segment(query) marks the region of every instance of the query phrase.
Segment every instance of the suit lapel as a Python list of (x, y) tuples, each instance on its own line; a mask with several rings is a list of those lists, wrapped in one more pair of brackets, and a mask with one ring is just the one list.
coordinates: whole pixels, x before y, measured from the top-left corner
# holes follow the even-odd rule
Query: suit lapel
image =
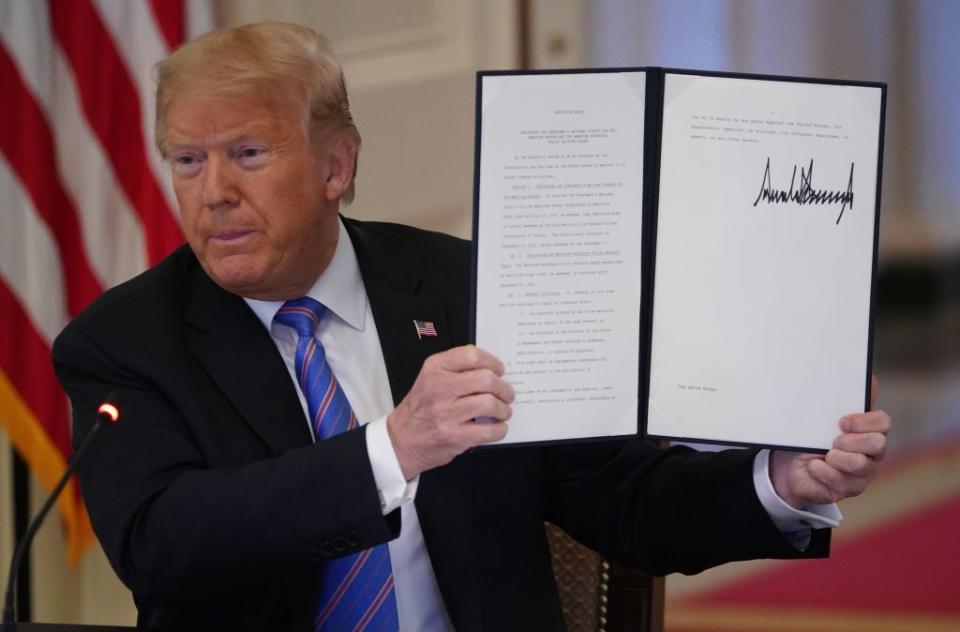
[(195, 272), (194, 294), (187, 313), (186, 344), (243, 418), (261, 438), (274, 455), (311, 442), (303, 411), (287, 369), (268, 332), (242, 299), (219, 288), (198, 267)]
[[(364, 225), (344, 219), (357, 256), (379, 336), (395, 405), (400, 402), (412, 386), (425, 359), (431, 355), (449, 349), (453, 341), (462, 338), (450, 331), (447, 300), (441, 296), (432, 296), (422, 291), (424, 261), (410, 262), (411, 251), (396, 252), (389, 240), (366, 229)], [(472, 481), (474, 454), (466, 453), (445, 466), (421, 474), (415, 504), (431, 562), (455, 630), (477, 630), (481, 617), (481, 604), (474, 565), (472, 526)], [(437, 336), (418, 336), (413, 320), (431, 321), (436, 328)]]
[[(443, 298), (420, 296), (410, 292), (399, 290), (376, 278), (364, 278), (367, 291), (387, 369), (394, 403), (399, 403), (411, 388), (426, 358), (451, 347)], [(414, 320), (432, 321), (437, 332), (437, 336), (418, 336)]]

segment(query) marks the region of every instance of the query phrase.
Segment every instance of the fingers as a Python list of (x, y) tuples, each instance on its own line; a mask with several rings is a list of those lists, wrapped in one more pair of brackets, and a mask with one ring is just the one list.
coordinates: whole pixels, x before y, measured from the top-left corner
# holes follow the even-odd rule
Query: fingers
[(863, 453), (838, 450), (835, 449), (828, 451), (824, 458), (825, 463), (843, 474), (860, 479), (871, 479), (876, 475), (877, 465), (877, 461)]
[(428, 358), (428, 362), (433, 361), (446, 371), (457, 372), (485, 368), (500, 376), (504, 374), (505, 368), (502, 362), (492, 354), (474, 345), (457, 347)]
[[(503, 378), (505, 367), (495, 356), (474, 346), (464, 346), (433, 355), (427, 359), (409, 392), (387, 419), (388, 430), (402, 470), (408, 480), (421, 472), (446, 463), (465, 450), (476, 445), (502, 439), (508, 430), (505, 421), (511, 417), (515, 391)], [(490, 418), (494, 423), (479, 424), (472, 421), (476, 417)]]
[(838, 436), (833, 442), (834, 449), (851, 453), (857, 453), (871, 457), (877, 460), (881, 460), (885, 456), (887, 447), (887, 439), (885, 434), (878, 432), (868, 432), (866, 433), (849, 433)]
[(497, 374), (489, 369), (485, 368), (467, 371), (460, 373), (455, 380), (457, 393), (462, 397), (480, 393), (488, 393), (508, 404), (512, 403), (516, 397), (513, 387)]
[(872, 478), (872, 476), (859, 477), (848, 474), (828, 463), (826, 459), (811, 461), (808, 465), (808, 471), (812, 479), (818, 482), (828, 490), (828, 496), (824, 501), (837, 502), (843, 499), (859, 495), (863, 492)]
[[(892, 425), (891, 417), (882, 411), (872, 411), (844, 416), (838, 424), (843, 433), (834, 440), (832, 447), (823, 457), (811, 457), (807, 455), (780, 455), (778, 450), (772, 453), (770, 470), (771, 480), (778, 495), (794, 507), (815, 503), (835, 502), (848, 497), (859, 495), (876, 475), (878, 462), (884, 458), (887, 450), (887, 437)], [(876, 394), (876, 383), (872, 391)]]
[[(502, 378), (504, 367), (498, 359), (487, 352), (476, 347), (468, 346), (453, 349), (430, 357), (426, 360), (416, 381), (406, 399), (411, 408), (436, 419), (452, 423), (456, 423), (479, 416), (489, 416), (502, 420), (510, 415), (505, 409), (515, 398), (514, 388)], [(489, 395), (489, 398), (474, 398), (473, 395)], [(495, 398), (500, 403), (495, 403), (490, 400)]]
[(872, 411), (870, 412), (845, 416), (840, 422), (840, 427), (844, 433), (836, 438), (833, 443), (833, 449), (841, 451), (861, 454), (871, 458), (875, 461), (880, 461), (885, 457), (887, 448), (887, 437), (892, 425), (891, 417), (882, 411)]
[(449, 419), (471, 423), (474, 418), (485, 417), (500, 421), (507, 421), (512, 415), (512, 410), (508, 403), (488, 393), (481, 393), (460, 398), (450, 406)]
[(834, 502), (861, 494), (877, 474), (877, 464), (885, 456), (887, 444), (886, 433), (889, 429), (889, 418), (884, 412), (857, 415), (849, 426), (858, 430), (876, 428), (881, 429), (877, 431), (849, 432), (835, 438), (834, 447), (821, 459), (811, 460), (807, 465), (811, 478), (823, 485), (829, 492), (829, 500)]
[(809, 472), (812, 478), (830, 490), (831, 499), (835, 501), (860, 494), (877, 474), (877, 463), (884, 458), (887, 448), (887, 436), (892, 424), (890, 417), (884, 411), (871, 411), (871, 412), (849, 415), (841, 419), (840, 426), (844, 433), (834, 440), (833, 447), (821, 461), (811, 462), (809, 466)]
[(505, 422), (511, 415), (510, 404), (515, 400), (514, 388), (502, 378), (505, 369), (501, 361), (490, 353), (471, 345), (456, 348), (435, 356), (435, 360), (443, 370), (456, 375), (449, 375), (443, 386), (450, 404), (447, 412), (449, 421), (459, 422), (477, 417), (489, 417)]
[(841, 418), (839, 425), (841, 430), (845, 433), (853, 433), (876, 432), (884, 434), (889, 433), (892, 425), (892, 421), (889, 415), (883, 411), (869, 411), (871, 412), (851, 414)]
[(492, 423), (478, 423), (471, 421), (467, 421), (462, 424), (461, 429), (470, 445), (478, 445), (501, 440), (507, 435), (508, 428), (507, 424), (502, 422)]

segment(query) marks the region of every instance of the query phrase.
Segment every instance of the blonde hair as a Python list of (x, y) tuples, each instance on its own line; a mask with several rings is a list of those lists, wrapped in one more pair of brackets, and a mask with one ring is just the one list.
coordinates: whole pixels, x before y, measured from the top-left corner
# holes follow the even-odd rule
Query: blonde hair
[[(310, 28), (290, 23), (262, 22), (208, 33), (183, 45), (157, 65), (157, 79), (155, 137), (158, 150), (166, 157), (164, 117), (172, 101), (178, 94), (196, 86), (211, 97), (252, 96), (269, 100), (284, 99), (303, 108), (305, 129), (312, 141), (317, 141), (331, 131), (344, 137), (359, 149), (362, 140), (351, 114), (343, 72), (324, 38)], [(354, 187), (352, 183), (342, 198), (346, 202), (353, 201)]]

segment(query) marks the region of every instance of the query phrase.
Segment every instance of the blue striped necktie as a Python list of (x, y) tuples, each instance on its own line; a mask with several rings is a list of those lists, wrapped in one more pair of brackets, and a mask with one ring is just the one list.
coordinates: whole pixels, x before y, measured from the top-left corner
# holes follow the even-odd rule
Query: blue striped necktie
[[(366, 630), (398, 630), (398, 621), (392, 571), (387, 544), (381, 545), (329, 561), (325, 566), (315, 621), (315, 631)], [(357, 418), (326, 360), (324, 348), (315, 338), (315, 331), (327, 308), (309, 296), (286, 302), (275, 316), (275, 321), (296, 330), (298, 337), (295, 359), (296, 376), (307, 403), (312, 426), (317, 442), (357, 427)]]

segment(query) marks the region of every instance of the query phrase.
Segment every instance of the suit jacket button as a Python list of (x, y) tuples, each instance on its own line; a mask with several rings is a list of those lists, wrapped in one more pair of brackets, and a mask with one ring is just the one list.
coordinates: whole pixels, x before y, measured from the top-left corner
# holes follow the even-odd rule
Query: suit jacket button
[(325, 557), (330, 557), (337, 552), (333, 544), (329, 541), (325, 541), (321, 546), (320, 550), (321, 554)]
[(347, 540), (348, 544), (352, 547), (356, 547), (360, 545), (360, 539), (359, 535), (355, 532), (350, 532), (347, 536)]
[(334, 541), (333, 545), (336, 551), (339, 553), (346, 551), (349, 545), (346, 539), (342, 537), (337, 537)]
[(312, 561), (318, 561), (324, 557), (320, 550), (316, 548), (311, 548), (308, 553), (308, 558)]

